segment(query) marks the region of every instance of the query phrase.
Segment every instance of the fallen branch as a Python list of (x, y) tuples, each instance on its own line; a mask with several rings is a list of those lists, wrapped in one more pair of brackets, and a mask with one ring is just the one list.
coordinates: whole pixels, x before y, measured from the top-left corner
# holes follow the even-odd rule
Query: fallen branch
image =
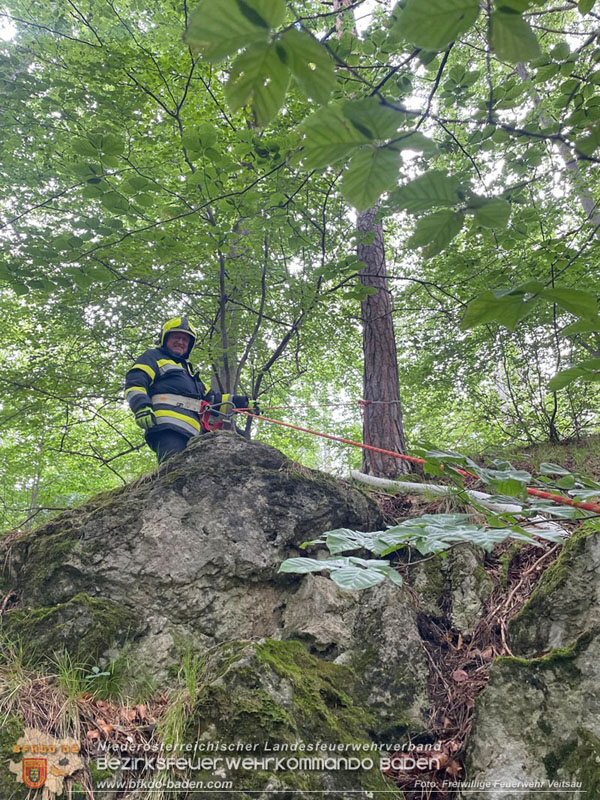
[[(375, 487), (381, 488), (392, 489), (410, 494), (429, 494), (437, 496), (450, 496), (453, 492), (453, 487), (431, 484), (385, 479), (365, 474), (356, 470), (351, 470), (351, 478)], [(508, 513), (517, 513), (522, 511), (522, 505), (490, 502), (491, 495), (474, 490), (463, 490), (466, 495), (488, 509), (499, 512)]]

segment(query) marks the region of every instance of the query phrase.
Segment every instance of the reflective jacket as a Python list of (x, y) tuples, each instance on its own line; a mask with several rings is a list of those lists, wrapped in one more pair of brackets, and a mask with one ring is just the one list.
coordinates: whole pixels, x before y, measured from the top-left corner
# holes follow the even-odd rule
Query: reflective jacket
[[(170, 429), (191, 437), (202, 432), (201, 413), (171, 402), (161, 402), (160, 395), (179, 395), (183, 404), (186, 397), (197, 401), (208, 400), (211, 404), (226, 404), (230, 399), (230, 395), (208, 391), (189, 360), (186, 356), (178, 356), (165, 347), (161, 346), (144, 352), (125, 376), (125, 395), (133, 414), (145, 406), (151, 406), (154, 410), (157, 425), (146, 432), (147, 436), (164, 429)], [(232, 401), (241, 399), (235, 396)], [(225, 412), (225, 405), (220, 408)]]

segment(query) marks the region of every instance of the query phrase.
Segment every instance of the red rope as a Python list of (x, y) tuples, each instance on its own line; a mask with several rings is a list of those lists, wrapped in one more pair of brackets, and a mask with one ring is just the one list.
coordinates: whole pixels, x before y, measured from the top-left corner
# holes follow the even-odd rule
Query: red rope
[[(238, 413), (244, 413), (253, 418), (289, 428), (360, 448), (369, 451), (377, 452), (414, 463), (425, 464), (424, 459), (399, 453), (374, 446), (357, 442), (341, 437), (317, 431), (255, 414), (246, 409), (234, 409)], [(600, 504), (584, 502), (530, 487), (527, 487), (527, 493), (533, 496), (551, 500), (556, 503), (563, 504), (595, 512), (600, 514)], [(478, 479), (477, 475), (468, 471), (453, 467), (461, 475)]]

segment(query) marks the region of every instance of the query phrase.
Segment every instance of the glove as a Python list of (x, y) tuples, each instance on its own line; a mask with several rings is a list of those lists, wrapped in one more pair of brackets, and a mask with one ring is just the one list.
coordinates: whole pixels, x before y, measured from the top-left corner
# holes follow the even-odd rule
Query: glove
[(249, 400), (248, 396), (233, 396), (232, 399), (235, 408), (239, 409), (243, 408), (244, 409), (249, 409)]
[(254, 401), (253, 407), (253, 411), (256, 415), (260, 416), (261, 412), (257, 401)]
[(156, 418), (152, 407), (148, 406), (144, 406), (135, 413), (135, 422), (144, 431), (150, 429), (156, 425)]

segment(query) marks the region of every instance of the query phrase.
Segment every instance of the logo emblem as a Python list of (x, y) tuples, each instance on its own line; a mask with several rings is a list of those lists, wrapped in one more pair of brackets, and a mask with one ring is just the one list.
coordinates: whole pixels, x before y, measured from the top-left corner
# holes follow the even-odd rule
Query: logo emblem
[(34, 789), (42, 787), (46, 781), (47, 773), (47, 759), (43, 758), (24, 758), (22, 761), (22, 767), (23, 783), (28, 787)]

